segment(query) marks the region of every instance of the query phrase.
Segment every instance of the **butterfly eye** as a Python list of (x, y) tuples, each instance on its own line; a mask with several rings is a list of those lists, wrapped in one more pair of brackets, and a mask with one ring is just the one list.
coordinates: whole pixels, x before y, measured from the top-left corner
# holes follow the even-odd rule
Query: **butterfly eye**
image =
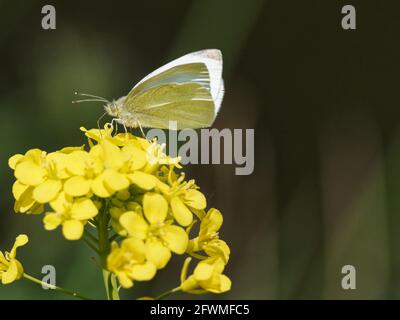
[(115, 113), (117, 113), (118, 109), (118, 107), (114, 102), (112, 105), (112, 111)]
[(108, 113), (113, 116), (116, 116), (117, 108), (115, 104), (114, 103), (110, 103), (106, 105), (105, 108)]

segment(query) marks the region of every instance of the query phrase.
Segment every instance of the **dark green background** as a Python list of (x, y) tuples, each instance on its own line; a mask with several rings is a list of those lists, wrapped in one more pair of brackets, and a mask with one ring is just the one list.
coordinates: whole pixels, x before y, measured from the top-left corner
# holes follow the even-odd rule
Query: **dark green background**
[[(232, 291), (220, 296), (203, 296), (207, 298), (257, 299), (400, 298), (400, 180), (399, 59), (400, 5), (398, 1), (279, 0), (83, 1), (4, 1), (0, 3), (0, 136), (1, 142), (0, 165), (0, 249), (9, 249), (18, 233), (29, 233), (31, 240), (18, 254), (28, 273), (39, 276), (42, 265), (51, 264), (57, 268), (57, 284), (96, 298), (104, 298), (102, 279), (84, 243), (64, 241), (59, 230), (47, 233), (42, 226), (41, 217), (13, 213), (11, 188), (13, 177), (6, 160), (12, 155), (33, 147), (54, 150), (64, 146), (85, 143), (79, 126), (94, 127), (103, 110), (96, 104), (70, 105), (75, 90), (101, 95), (110, 99), (126, 94), (137, 81), (163, 63), (192, 51), (215, 47), (223, 50), (226, 96), (215, 128), (255, 128), (255, 172), (249, 176), (235, 176), (233, 165), (194, 165), (187, 169), (206, 194), (210, 205), (221, 209), (226, 219), (221, 234), (232, 247), (231, 260), (226, 270), (233, 282)], [(127, 298), (157, 294), (178, 285), (181, 259), (175, 259), (152, 282), (139, 284), (123, 295)], [(23, 280), (6, 287), (0, 285), (0, 299), (59, 299), (64, 297)], [(341, 6), (352, 3), (357, 8), (357, 31), (344, 31), (341, 27)], [(52, 3), (57, 9), (57, 29), (49, 32), (41, 29), (41, 6)], [(357, 290), (346, 291), (341, 288), (341, 267), (347, 264), (355, 265), (357, 272)], [(193, 298), (186, 294), (177, 298)]]

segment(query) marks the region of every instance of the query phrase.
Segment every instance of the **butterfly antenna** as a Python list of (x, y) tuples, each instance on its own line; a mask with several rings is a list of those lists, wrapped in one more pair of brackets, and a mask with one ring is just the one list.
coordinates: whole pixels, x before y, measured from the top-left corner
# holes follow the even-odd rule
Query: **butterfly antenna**
[(75, 92), (75, 95), (80, 96), (88, 97), (92, 99), (82, 99), (73, 101), (73, 103), (88, 102), (101, 102), (110, 103), (110, 101), (109, 101), (103, 97), (98, 96), (90, 94)]
[(72, 101), (73, 104), (85, 102), (103, 102), (108, 103), (108, 102), (103, 100), (97, 99), (83, 99), (79, 100), (76, 100)]

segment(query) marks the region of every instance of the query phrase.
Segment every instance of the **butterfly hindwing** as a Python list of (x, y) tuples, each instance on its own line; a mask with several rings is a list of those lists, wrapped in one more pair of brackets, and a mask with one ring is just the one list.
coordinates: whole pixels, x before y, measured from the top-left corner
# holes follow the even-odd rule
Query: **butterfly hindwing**
[(187, 83), (169, 83), (160, 85), (149, 89), (126, 99), (124, 103), (126, 110), (135, 114), (142, 127), (168, 128), (170, 121), (177, 121), (177, 129), (207, 127), (211, 125), (215, 117), (213, 100), (209, 91), (203, 86), (194, 82)]

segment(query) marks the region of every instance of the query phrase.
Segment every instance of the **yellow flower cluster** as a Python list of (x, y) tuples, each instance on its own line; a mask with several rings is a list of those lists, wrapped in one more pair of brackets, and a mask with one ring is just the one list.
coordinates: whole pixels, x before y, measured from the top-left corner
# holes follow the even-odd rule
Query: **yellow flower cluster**
[[(88, 151), (83, 147), (69, 147), (50, 153), (37, 149), (30, 150), (23, 155), (18, 154), (10, 158), (9, 163), (17, 179), (13, 186), (13, 194), (15, 198), (15, 211), (30, 214), (40, 214), (45, 212), (43, 220), (45, 229), (52, 230), (61, 226), (64, 237), (69, 240), (81, 239), (87, 226), (99, 228), (100, 220), (106, 222), (107, 240), (114, 239), (109, 245), (104, 267), (117, 277), (122, 287), (128, 288), (133, 286), (134, 281), (142, 281), (151, 280), (159, 269), (165, 268), (173, 253), (180, 255), (187, 254), (200, 260), (191, 276), (187, 276), (190, 257), (186, 260), (182, 269), (180, 290), (193, 293), (211, 292), (220, 293), (230, 289), (231, 282), (222, 272), (229, 259), (230, 250), (226, 243), (218, 237), (218, 231), (222, 224), (222, 215), (217, 209), (211, 209), (206, 213), (206, 199), (193, 180), (186, 181), (184, 173), (178, 174), (175, 169), (181, 169), (178, 158), (169, 157), (163, 150), (165, 146), (127, 133), (113, 134), (113, 127), (108, 124), (101, 130), (80, 128), (88, 138), (89, 146)], [(198, 235), (190, 239), (191, 230), (197, 221), (200, 221)]]

